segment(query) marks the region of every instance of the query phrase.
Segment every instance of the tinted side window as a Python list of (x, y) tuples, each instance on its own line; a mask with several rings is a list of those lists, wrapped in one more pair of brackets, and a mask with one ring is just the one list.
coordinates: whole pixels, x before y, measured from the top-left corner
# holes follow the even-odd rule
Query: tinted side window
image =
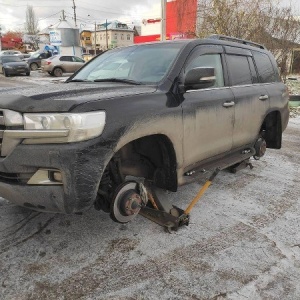
[(257, 83), (259, 82), (258, 79), (256, 70), (254, 65), (253, 58), (254, 57), (248, 57), (248, 61), (251, 72), (252, 78), (252, 83)]
[(205, 54), (197, 57), (192, 60), (187, 66), (185, 72), (186, 72), (194, 68), (201, 67), (211, 67), (215, 68), (215, 72), (216, 80), (214, 87), (223, 87), (224, 85), (223, 69), (222, 67), (221, 58), (220, 54)]
[(228, 71), (232, 85), (241, 85), (252, 84), (252, 76), (249, 65), (247, 56), (233, 55), (226, 55), (226, 58), (228, 67)]
[(85, 61), (84, 60), (74, 56), (73, 59), (74, 62), (79, 62), (84, 63)]
[(253, 50), (253, 54), (258, 73), (259, 77), (259, 81), (263, 83), (273, 82), (278, 81), (277, 78), (277, 77), (272, 64), (269, 58), (266, 54), (254, 51)]
[(62, 56), (61, 58), (60, 56), (60, 61), (65, 61), (72, 62), (73, 61), (71, 56)]

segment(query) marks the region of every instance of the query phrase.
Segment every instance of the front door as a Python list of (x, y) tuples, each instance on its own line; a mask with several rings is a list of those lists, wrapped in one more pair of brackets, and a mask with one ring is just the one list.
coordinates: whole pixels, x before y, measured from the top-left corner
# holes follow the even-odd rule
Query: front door
[(185, 161), (184, 162), (184, 167), (190, 167), (196, 163), (220, 154), (225, 153), (231, 150), (232, 146), (234, 114), (234, 99), (232, 91), (229, 87), (225, 87), (222, 58), (223, 47), (219, 46), (213, 46), (198, 46), (191, 54), (183, 71), (185, 73), (189, 70), (198, 67), (211, 67), (215, 68), (216, 84), (212, 87), (203, 89), (187, 91), (184, 95), (184, 100), (182, 104), (183, 110), (184, 143), (183, 148)]

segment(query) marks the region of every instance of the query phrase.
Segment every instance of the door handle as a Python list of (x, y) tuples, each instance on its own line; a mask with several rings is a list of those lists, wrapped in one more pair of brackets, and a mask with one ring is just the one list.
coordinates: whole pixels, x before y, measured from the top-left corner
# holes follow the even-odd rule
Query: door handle
[(233, 101), (229, 101), (231, 102), (227, 102), (223, 103), (223, 107), (231, 107), (235, 105), (235, 102)]
[(270, 98), (269, 97), (268, 95), (261, 95), (259, 98), (259, 100), (264, 101)]

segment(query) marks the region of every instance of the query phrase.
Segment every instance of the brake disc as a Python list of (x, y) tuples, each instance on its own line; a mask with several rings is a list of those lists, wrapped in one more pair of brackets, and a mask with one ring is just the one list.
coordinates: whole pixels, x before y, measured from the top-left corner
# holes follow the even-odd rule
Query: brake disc
[(120, 223), (126, 223), (130, 221), (138, 214), (140, 210), (143, 205), (143, 200), (140, 194), (139, 183), (133, 181), (129, 181), (120, 185), (117, 189), (115, 195), (112, 200), (111, 203), (110, 215), (113, 220)]

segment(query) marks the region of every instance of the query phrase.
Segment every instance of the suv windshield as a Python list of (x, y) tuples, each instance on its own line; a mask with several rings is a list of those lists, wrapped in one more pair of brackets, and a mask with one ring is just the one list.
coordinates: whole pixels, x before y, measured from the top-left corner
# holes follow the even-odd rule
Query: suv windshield
[(71, 81), (109, 81), (109, 78), (116, 82), (116, 79), (123, 79), (141, 83), (158, 83), (167, 73), (183, 45), (179, 43), (165, 43), (161, 44), (157, 44), (132, 46), (129, 47), (110, 50), (102, 54), (88, 64), (82, 69), (79, 72)]

